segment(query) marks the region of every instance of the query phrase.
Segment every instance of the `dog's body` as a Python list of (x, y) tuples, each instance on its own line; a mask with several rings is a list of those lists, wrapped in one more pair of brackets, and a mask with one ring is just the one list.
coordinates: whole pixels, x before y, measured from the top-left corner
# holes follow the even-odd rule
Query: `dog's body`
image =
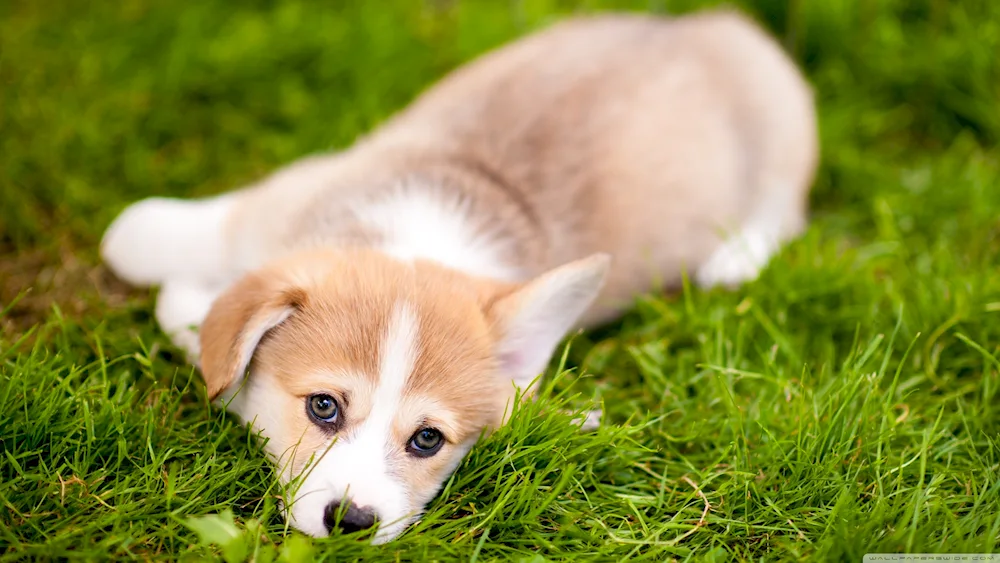
[[(782, 242), (802, 231), (817, 151), (814, 110), (809, 88), (777, 45), (742, 17), (727, 13), (709, 13), (671, 20), (636, 16), (603, 16), (571, 20), (497, 50), (451, 74), (380, 128), (342, 153), (304, 158), (248, 189), (203, 201), (147, 200), (130, 208), (109, 228), (101, 252), (114, 271), (133, 284), (161, 284), (156, 316), (164, 330), (200, 364), (211, 394), (231, 398), (229, 408), (261, 428), (287, 479), (301, 473), (312, 455), (317, 458), (290, 513), (296, 527), (322, 535), (333, 525), (328, 507), (344, 498), (353, 502), (341, 522), (379, 520), (378, 539), (394, 538), (430, 499), (483, 429), (500, 424), (516, 385), (528, 389), (568, 330), (611, 320), (643, 292), (676, 285), (686, 270), (703, 286), (752, 280)], [(414, 443), (423, 428), (443, 434), (443, 446), (428, 456)], [(338, 423), (318, 421), (314, 412), (328, 413), (329, 399), (336, 405)], [(239, 389), (252, 357), (251, 377)]]

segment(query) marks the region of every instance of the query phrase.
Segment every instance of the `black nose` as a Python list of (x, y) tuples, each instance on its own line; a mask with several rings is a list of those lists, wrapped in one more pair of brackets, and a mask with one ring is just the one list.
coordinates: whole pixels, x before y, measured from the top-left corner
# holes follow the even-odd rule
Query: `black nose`
[(329, 533), (336, 527), (339, 527), (343, 533), (349, 533), (371, 528), (375, 524), (376, 518), (373, 510), (369, 507), (360, 508), (352, 502), (345, 509), (340, 501), (335, 501), (326, 506), (324, 513), (324, 523)]

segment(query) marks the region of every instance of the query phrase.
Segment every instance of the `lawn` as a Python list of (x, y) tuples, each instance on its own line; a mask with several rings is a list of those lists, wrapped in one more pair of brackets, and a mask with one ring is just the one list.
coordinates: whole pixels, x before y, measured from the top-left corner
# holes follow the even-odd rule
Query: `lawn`
[[(554, 365), (546, 398), (517, 412), (511, 425), (478, 444), (422, 520), (395, 543), (375, 547), (346, 536), (311, 541), (285, 528), (278, 507), (280, 491), (253, 433), (208, 404), (203, 384), (153, 324), (151, 293), (127, 288), (101, 267), (95, 250), (104, 228), (127, 203), (151, 195), (193, 196), (221, 192), (310, 152), (346, 146), (448, 70), (489, 48), (573, 11), (617, 7), (680, 13), (708, 3), (688, 0), (619, 3), (575, 0), (170, 1), (0, 1), (0, 500), (0, 559), (139, 559), (424, 560), (850, 560), (872, 552), (990, 552), (1000, 550), (1000, 54), (1000, 3), (992, 0), (763, 0), (738, 2), (773, 31), (802, 65), (817, 90), (824, 158), (813, 192), (811, 228), (776, 259), (758, 281), (733, 292), (692, 289), (642, 298), (620, 323), (573, 339), (562, 372)], [(579, 433), (559, 408), (587, 409), (603, 401), (607, 424), (595, 433)]]

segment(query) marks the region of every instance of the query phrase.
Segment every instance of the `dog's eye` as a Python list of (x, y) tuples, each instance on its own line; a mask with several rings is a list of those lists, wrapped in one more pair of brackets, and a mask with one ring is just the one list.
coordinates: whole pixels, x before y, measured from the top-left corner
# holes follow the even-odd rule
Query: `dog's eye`
[(318, 422), (326, 424), (333, 424), (337, 422), (339, 415), (339, 406), (336, 400), (332, 396), (325, 394), (317, 394), (310, 396), (307, 400), (307, 408), (311, 417)]
[(442, 435), (438, 430), (431, 428), (424, 428), (419, 430), (412, 436), (406, 449), (412, 454), (421, 457), (429, 457), (437, 453), (443, 444), (444, 440)]

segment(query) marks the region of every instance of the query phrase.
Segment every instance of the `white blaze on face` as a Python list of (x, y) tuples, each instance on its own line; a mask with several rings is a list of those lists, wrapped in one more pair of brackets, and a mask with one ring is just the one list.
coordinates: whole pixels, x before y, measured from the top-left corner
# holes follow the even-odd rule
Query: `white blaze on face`
[[(295, 495), (296, 499), (290, 510), (293, 525), (304, 532), (319, 536), (328, 534), (323, 521), (325, 507), (332, 501), (349, 500), (360, 508), (369, 507), (378, 515), (378, 529), (374, 542), (382, 543), (396, 537), (412, 521), (420, 507), (413, 505), (410, 495), (392, 463), (392, 452), (401, 452), (406, 444), (397, 444), (392, 431), (392, 424), (401, 404), (403, 391), (414, 366), (418, 334), (417, 319), (411, 307), (398, 303), (394, 310), (380, 350), (380, 367), (371, 409), (364, 421), (351, 432), (337, 436), (332, 446), (317, 453), (321, 458), (306, 469), (307, 475)], [(351, 411), (348, 407), (344, 416), (351, 417)]]

